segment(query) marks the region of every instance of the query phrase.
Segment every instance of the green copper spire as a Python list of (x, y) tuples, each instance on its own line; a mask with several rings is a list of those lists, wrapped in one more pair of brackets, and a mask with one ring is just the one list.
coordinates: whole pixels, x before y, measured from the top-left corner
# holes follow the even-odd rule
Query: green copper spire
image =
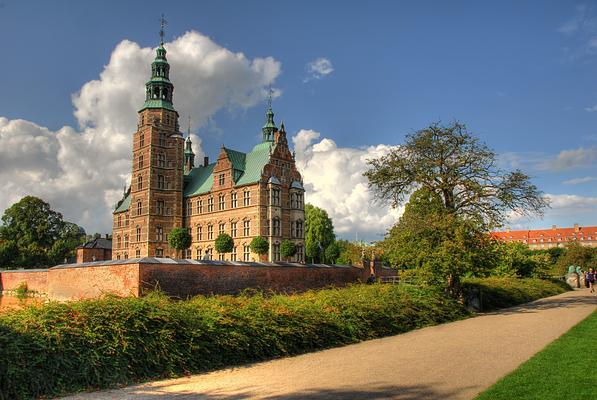
[(275, 124), (274, 119), (274, 114), (272, 108), (272, 90), (270, 86), (270, 91), (268, 103), (268, 109), (266, 113), (266, 119), (267, 117), (266, 123), (262, 128), (263, 142), (274, 142), (274, 133), (278, 130)]
[(174, 88), (169, 79), (169, 73), (170, 67), (166, 57), (166, 51), (163, 45), (165, 20), (162, 15), (161, 23), (160, 38), (160, 44), (156, 51), (156, 56), (151, 65), (151, 79), (146, 84), (146, 100), (141, 110), (149, 108), (164, 108), (170, 110), (175, 111), (172, 102), (173, 92)]

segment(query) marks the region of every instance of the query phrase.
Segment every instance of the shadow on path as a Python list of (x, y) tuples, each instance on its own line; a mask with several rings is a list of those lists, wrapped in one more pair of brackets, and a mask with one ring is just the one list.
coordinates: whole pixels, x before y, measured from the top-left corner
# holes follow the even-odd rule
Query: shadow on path
[(524, 313), (532, 313), (545, 310), (582, 305), (592, 305), (597, 306), (597, 295), (580, 292), (566, 297), (556, 298), (545, 298), (521, 305), (505, 309), (485, 313), (482, 315), (506, 315)]
[(419, 385), (410, 386), (388, 385), (384, 386), (374, 386), (370, 388), (345, 388), (331, 389), (327, 388), (311, 389), (288, 394), (267, 396), (259, 393), (259, 391), (248, 388), (239, 389), (236, 393), (230, 393), (224, 390), (215, 390), (198, 393), (194, 391), (164, 392), (160, 386), (137, 388), (131, 388), (124, 393), (122, 399), (128, 399), (137, 398), (145, 400), (241, 400), (258, 398), (266, 400), (312, 400), (335, 399), (370, 400), (396, 399), (401, 400), (448, 399), (459, 392), (454, 391), (450, 392), (446, 391), (439, 392), (431, 387)]

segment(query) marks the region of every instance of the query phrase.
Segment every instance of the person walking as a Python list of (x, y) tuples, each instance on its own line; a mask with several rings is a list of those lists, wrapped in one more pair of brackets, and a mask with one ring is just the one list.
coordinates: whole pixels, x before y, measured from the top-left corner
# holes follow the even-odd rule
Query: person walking
[(595, 270), (593, 268), (589, 268), (586, 279), (588, 279), (590, 290), (591, 293), (595, 293), (595, 290), (594, 285), (597, 277), (596, 274)]

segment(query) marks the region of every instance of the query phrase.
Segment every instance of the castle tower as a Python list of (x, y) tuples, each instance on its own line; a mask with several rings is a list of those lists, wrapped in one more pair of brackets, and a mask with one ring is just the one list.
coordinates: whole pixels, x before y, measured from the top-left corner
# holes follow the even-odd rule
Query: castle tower
[(139, 112), (138, 130), (133, 134), (133, 159), (129, 214), (130, 219), (128, 257), (176, 257), (175, 252), (167, 245), (167, 235), (172, 228), (183, 226), (183, 182), (184, 160), (184, 139), (179, 131), (178, 116), (172, 102), (174, 88), (169, 79), (170, 66), (166, 58), (166, 51), (163, 45), (163, 25), (161, 33), (162, 38), (151, 66), (151, 78), (146, 84), (146, 100)]

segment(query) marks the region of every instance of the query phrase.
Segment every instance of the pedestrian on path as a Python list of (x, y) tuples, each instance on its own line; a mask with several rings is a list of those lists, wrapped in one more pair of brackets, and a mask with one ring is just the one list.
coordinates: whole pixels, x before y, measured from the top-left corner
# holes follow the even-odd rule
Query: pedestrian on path
[(594, 286), (596, 279), (597, 278), (596, 273), (593, 268), (589, 268), (586, 279), (587, 279), (589, 284), (591, 294), (595, 292)]

